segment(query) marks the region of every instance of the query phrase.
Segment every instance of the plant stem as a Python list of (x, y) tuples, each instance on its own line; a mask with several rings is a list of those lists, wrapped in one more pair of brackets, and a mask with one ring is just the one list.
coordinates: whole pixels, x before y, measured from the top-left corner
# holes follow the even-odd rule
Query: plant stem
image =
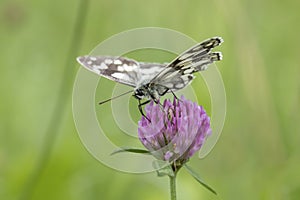
[(176, 174), (173, 176), (169, 176), (170, 182), (170, 192), (171, 200), (176, 200)]
[(84, 28), (89, 4), (89, 0), (79, 0), (79, 5), (78, 5), (73, 34), (68, 54), (66, 58), (65, 68), (62, 76), (63, 78), (60, 83), (60, 86), (57, 99), (56, 99), (52, 115), (44, 133), (45, 136), (43, 145), (38, 156), (37, 163), (27, 181), (21, 193), (20, 200), (27, 200), (31, 199), (37, 184), (48, 162), (51, 155), (52, 150), (54, 146), (56, 137), (57, 137), (62, 120), (62, 117), (68, 107), (66, 105), (70, 100), (70, 95), (72, 91), (72, 85), (74, 81), (75, 73), (77, 68), (75, 66), (75, 59), (78, 55), (79, 48), (83, 37), (83, 32)]

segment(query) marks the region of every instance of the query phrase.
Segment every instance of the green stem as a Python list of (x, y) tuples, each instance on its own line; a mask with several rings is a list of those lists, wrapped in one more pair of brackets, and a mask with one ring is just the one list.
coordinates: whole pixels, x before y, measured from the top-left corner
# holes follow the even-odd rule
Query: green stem
[(176, 174), (173, 176), (169, 176), (170, 182), (170, 192), (171, 200), (176, 200)]
[(40, 155), (38, 156), (37, 163), (27, 181), (21, 193), (20, 200), (27, 200), (32, 199), (33, 194), (37, 184), (50, 158), (52, 149), (53, 149), (56, 137), (58, 134), (60, 126), (62, 121), (62, 117), (66, 110), (66, 105), (70, 100), (70, 96), (72, 89), (73, 80), (77, 69), (75, 59), (78, 55), (79, 48), (83, 37), (83, 32), (85, 24), (89, 2), (89, 0), (79, 0), (79, 4), (77, 10), (77, 15), (73, 31), (73, 34), (68, 54), (66, 58), (65, 68), (62, 76), (63, 78), (60, 83), (60, 87), (57, 99), (56, 99), (52, 115), (44, 133), (45, 134), (44, 143), (40, 151)]

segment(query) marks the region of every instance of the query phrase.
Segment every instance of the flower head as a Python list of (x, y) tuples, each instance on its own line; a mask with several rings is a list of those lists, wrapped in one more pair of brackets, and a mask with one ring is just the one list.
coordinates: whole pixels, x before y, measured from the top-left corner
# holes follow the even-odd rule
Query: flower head
[(162, 106), (153, 102), (153, 101), (145, 107), (146, 117), (142, 117), (138, 124), (138, 132), (139, 138), (143, 145), (158, 159), (170, 162), (175, 162), (181, 165), (188, 161), (188, 160), (194, 153), (200, 149), (204, 142), (207, 135), (209, 135), (211, 131), (210, 124), (210, 119), (203, 108), (203, 107), (181, 97), (181, 99), (174, 98), (173, 104), (170, 100), (165, 100)]

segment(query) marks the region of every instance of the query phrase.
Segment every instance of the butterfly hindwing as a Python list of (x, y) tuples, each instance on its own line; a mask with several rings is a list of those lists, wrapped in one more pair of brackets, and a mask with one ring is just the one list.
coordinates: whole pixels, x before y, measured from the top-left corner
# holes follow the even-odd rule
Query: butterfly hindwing
[(182, 88), (189, 84), (193, 78), (192, 72), (193, 73), (200, 71), (206, 70), (208, 65), (213, 63), (214, 61), (218, 61), (222, 59), (222, 54), (219, 52), (211, 52), (211, 49), (219, 45), (223, 42), (222, 38), (218, 37), (214, 37), (196, 45), (183, 53), (176, 58), (169, 64), (167, 65), (165, 69), (161, 71), (158, 75), (153, 78), (152, 82), (157, 84), (161, 84), (166, 86), (173, 90), (177, 90)]
[(222, 54), (219, 52), (211, 52), (212, 48), (219, 46), (224, 40), (220, 37), (213, 37), (202, 42), (192, 47), (181, 54), (168, 64), (138, 62), (132, 59), (116, 56), (82, 56), (77, 58), (77, 61), (87, 69), (99, 75), (119, 83), (125, 84), (134, 87), (134, 96), (140, 100), (144, 98), (149, 98), (158, 102), (159, 97), (164, 95), (166, 93), (176, 91), (185, 87), (192, 81), (194, 77), (193, 73), (200, 71), (206, 70), (209, 65), (222, 59)]

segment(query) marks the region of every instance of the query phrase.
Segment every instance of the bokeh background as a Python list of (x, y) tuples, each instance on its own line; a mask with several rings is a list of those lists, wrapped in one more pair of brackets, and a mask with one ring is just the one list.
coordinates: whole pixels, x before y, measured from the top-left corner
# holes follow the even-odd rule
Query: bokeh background
[[(103, 1), (67, 0), (63, 1), (17, 0), (1, 0), (0, 5), (0, 138), (0, 199), (6, 200), (15, 199), (54, 199), (91, 200), (95, 199), (112, 200), (130, 199), (161, 200), (169, 198), (168, 178), (157, 178), (155, 173), (143, 174), (126, 174), (111, 169), (101, 164), (89, 154), (80, 141), (72, 117), (71, 98), (73, 83), (79, 66), (75, 61), (75, 56), (87, 54), (99, 43), (112, 35), (128, 29), (149, 26), (155, 26), (173, 29), (186, 34), (198, 41), (214, 36), (222, 36), (226, 42), (219, 49), (224, 53), (224, 59), (218, 66), (222, 74), (227, 94), (227, 117), (222, 135), (212, 152), (204, 159), (193, 159), (191, 165), (220, 195), (215, 196), (201, 186), (184, 171), (180, 172), (178, 179), (178, 199), (249, 199), (296, 200), (300, 199), (300, 114), (300, 70), (299, 25), (300, 17), (298, 1), (219, 0), (207, 1)], [(156, 53), (145, 53), (130, 54), (136, 58), (154, 61)], [(159, 57), (159, 61), (168, 61), (176, 55), (165, 54)], [(202, 101), (210, 112), (209, 95), (204, 95)], [(199, 86), (199, 90), (205, 94), (205, 87)], [(138, 114), (132, 114), (137, 118)]]

